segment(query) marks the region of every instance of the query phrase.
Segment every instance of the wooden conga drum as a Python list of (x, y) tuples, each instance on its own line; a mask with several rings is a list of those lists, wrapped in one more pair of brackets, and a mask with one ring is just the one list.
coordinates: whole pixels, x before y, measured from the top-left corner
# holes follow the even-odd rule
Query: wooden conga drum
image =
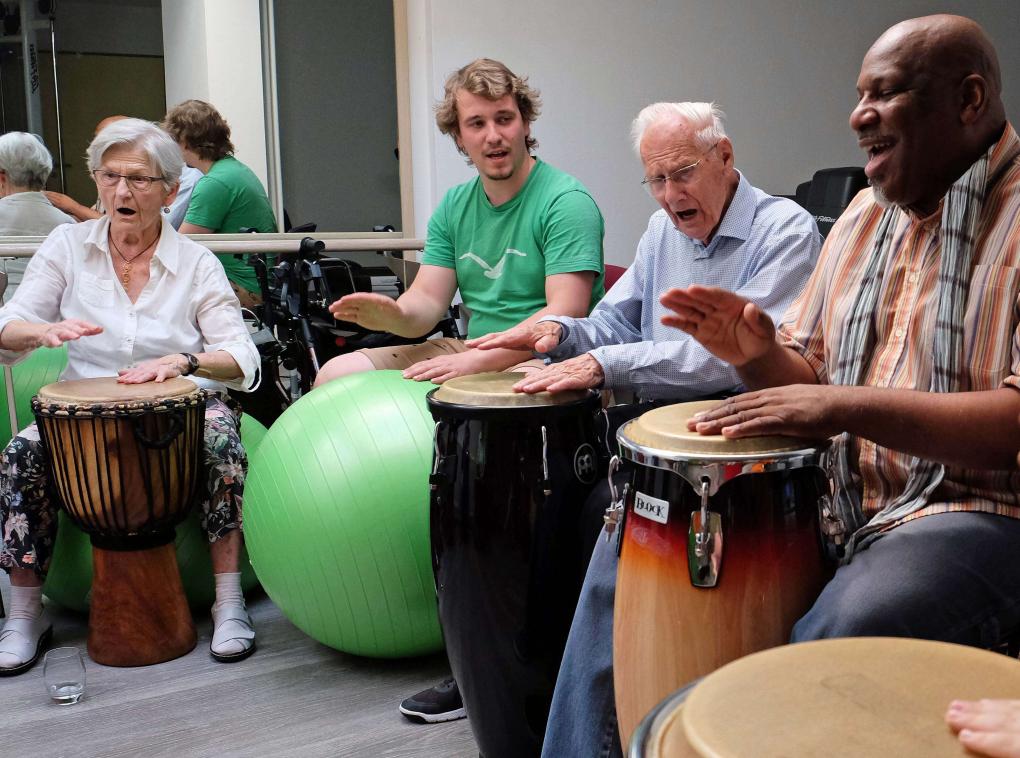
[(556, 678), (587, 563), (582, 549), (591, 543), (578, 529), (582, 507), (597, 478), (595, 418), (600, 406), (598, 393), (585, 391), (528, 395), (513, 392), (512, 385), (524, 376), (517, 373), (493, 373), (455, 378), (428, 394), (428, 406), (436, 422), (434, 469), (431, 479), (431, 540), (440, 618), (452, 671), (459, 685), (472, 730), (484, 758), (522, 758), (539, 755)]
[(847, 638), (782, 646), (744, 657), (719, 669), (687, 692), (675, 693), (653, 710), (635, 733), (629, 752), (630, 758), (721, 758), (725, 756), (753, 756), (757, 758), (828, 758), (843, 755), (865, 758), (962, 758), (969, 755), (943, 720), (952, 699), (1020, 698), (1020, 663), (1001, 654), (953, 644), (900, 638)]
[(634, 473), (624, 495), (614, 616), (614, 684), (620, 730), (625, 746), (638, 722), (666, 695), (745, 654), (786, 643), (794, 622), (810, 608), (831, 572), (823, 556), (818, 521), (819, 500), (827, 490), (827, 481), (818, 465), (823, 447), (792, 438), (764, 437), (733, 440), (687, 432), (687, 421), (694, 413), (717, 405), (716, 400), (665, 406), (648, 412), (622, 426), (617, 434), (621, 457), (634, 465)]
[(119, 384), (114, 377), (52, 383), (43, 387), (32, 402), (41, 438), (49, 454), (51, 480), (62, 505), (72, 521), (90, 536), (93, 547), (93, 571), (88, 644), (89, 655), (99, 663), (115, 666), (147, 665), (177, 658), (194, 648), (197, 637), (179, 574), (174, 544), (175, 527), (189, 513), (199, 479), (205, 412), (205, 393), (190, 381), (179, 377), (161, 383)]

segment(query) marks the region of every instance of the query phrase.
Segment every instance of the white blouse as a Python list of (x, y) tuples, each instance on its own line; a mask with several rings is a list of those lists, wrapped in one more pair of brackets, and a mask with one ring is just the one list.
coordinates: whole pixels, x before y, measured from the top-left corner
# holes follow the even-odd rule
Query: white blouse
[[(224, 350), (231, 354), (244, 374), (242, 378), (221, 382), (192, 375), (187, 377), (203, 388), (222, 391), (225, 387), (251, 391), (259, 381), (260, 359), (241, 315), (240, 305), (230, 287), (221, 263), (210, 251), (175, 231), (164, 217), (160, 240), (150, 261), (150, 278), (134, 304), (130, 301), (117, 275), (108, 246), (108, 217), (56, 227), (29, 262), (23, 282), (8, 303), (0, 309), (0, 333), (10, 321), (21, 320), (36, 323), (52, 323), (74, 317), (103, 327), (103, 333), (68, 342), (68, 363), (60, 380), (115, 376), (118, 370), (152, 359), (179, 352), (197, 353)], [(0, 350), (0, 362), (11, 364), (23, 359), (30, 351)]]

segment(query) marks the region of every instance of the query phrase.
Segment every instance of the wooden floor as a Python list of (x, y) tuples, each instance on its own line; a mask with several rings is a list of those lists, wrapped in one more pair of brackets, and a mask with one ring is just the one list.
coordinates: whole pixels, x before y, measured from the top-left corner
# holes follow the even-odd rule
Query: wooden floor
[[(207, 614), (196, 617), (199, 639), (196, 649), (178, 660), (148, 667), (123, 669), (102, 666), (87, 660), (87, 698), (73, 706), (52, 705), (44, 688), (41, 662), (20, 677), (0, 678), (0, 755), (45, 758), (52, 756), (147, 756), (286, 756), (295, 758), (316, 756), (469, 757), (479, 754), (466, 720), (433, 725), (414, 724), (397, 713), (398, 701), (449, 675), (444, 656), (386, 662), (346, 655), (319, 644), (295, 628), (263, 594), (248, 602), (258, 634), (258, 650), (250, 659), (234, 664), (217, 664), (208, 655), (211, 622)], [(85, 648), (87, 618), (59, 610), (54, 619), (54, 645)], [(9, 585), (6, 575), (0, 572), (0, 592), (9, 608)]]

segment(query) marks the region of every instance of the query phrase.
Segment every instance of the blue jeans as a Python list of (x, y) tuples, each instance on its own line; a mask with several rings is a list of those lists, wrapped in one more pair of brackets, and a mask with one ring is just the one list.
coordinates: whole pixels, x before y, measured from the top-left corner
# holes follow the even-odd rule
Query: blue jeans
[[(1020, 628), (1020, 562), (1015, 559), (1020, 546), (1020, 520), (979, 513), (948, 513), (916, 519), (889, 532), (838, 570), (809, 612), (794, 627), (791, 642), (850, 636), (902, 636), (946, 641), (989, 648)], [(544, 758), (584, 758), (620, 755), (615, 714), (612, 666), (613, 604), (617, 562), (615, 537), (608, 543), (600, 536), (586, 576), (559, 673), (543, 747)]]
[(838, 569), (809, 612), (794, 625), (791, 642), (836, 637), (863, 636), (888, 636), (921, 638), (989, 648), (1020, 628), (1020, 520), (988, 514), (957, 512), (922, 517), (895, 528)]
[(569, 634), (554, 693), (542, 751), (543, 758), (602, 758), (621, 755), (615, 711), (612, 658), (613, 611), (617, 567), (616, 535), (607, 543), (603, 529), (594, 549)]

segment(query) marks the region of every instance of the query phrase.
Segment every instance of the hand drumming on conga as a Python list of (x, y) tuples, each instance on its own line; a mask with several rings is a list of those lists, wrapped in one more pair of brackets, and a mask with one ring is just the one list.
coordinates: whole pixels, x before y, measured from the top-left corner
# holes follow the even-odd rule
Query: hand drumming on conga
[(540, 353), (547, 353), (558, 345), (562, 337), (563, 330), (562, 325), (554, 321), (542, 321), (530, 323), (523, 323), (505, 331), (492, 333), (466, 342), (467, 347), (488, 350), (500, 348), (506, 348), (518, 350), (530, 350)]

